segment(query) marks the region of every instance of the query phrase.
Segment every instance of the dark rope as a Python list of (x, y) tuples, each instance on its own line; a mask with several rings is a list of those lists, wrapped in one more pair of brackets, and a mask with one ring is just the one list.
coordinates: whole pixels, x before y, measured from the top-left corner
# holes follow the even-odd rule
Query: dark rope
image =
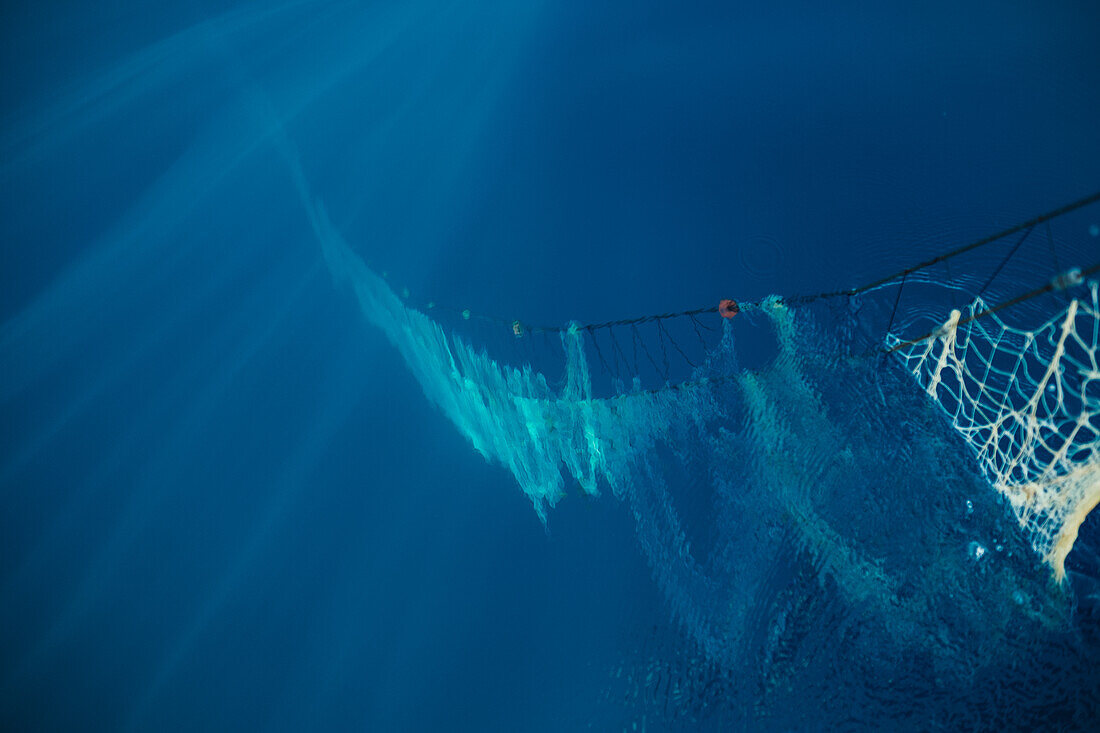
[(649, 361), (653, 367), (655, 372), (660, 373), (661, 371), (649, 350), (644, 340), (639, 333), (636, 325), (632, 325), (635, 341), (635, 354), (636, 352), (637, 346), (640, 342), (643, 351)]
[[(1064, 289), (1065, 285), (1064, 274), (1053, 279), (1044, 286), (1020, 295), (1010, 300), (959, 321), (960, 326), (983, 318), (1054, 290)], [(712, 385), (724, 383), (736, 379), (738, 375), (718, 375), (696, 380), (692, 380), (662, 387), (657, 387), (640, 390), (641, 393), (654, 395), (669, 391), (679, 391), (706, 384)], [(888, 354), (920, 343), (936, 336), (938, 329), (915, 339), (899, 343), (884, 352)], [(1092, 275), (1100, 272), (1100, 261), (1078, 273), (1081, 281)], [(883, 352), (879, 347), (861, 354), (864, 357)], [(611, 396), (611, 400), (628, 398), (632, 394), (624, 394)]]
[(633, 369), (634, 376), (639, 374), (638, 363), (638, 335), (636, 326), (631, 326), (631, 330)]
[(889, 334), (896, 316), (902, 292), (906, 281), (907, 275), (903, 275), (901, 282), (899, 285), (892, 311), (886, 330), (886, 334)]
[[(889, 276), (860, 287), (836, 293), (837, 295), (847, 293), (855, 295), (871, 290), (902, 276), (910, 274), (991, 243), (1025, 229), (1030, 229), (1039, 224), (1061, 216), (1100, 200), (1100, 191), (1089, 196), (1035, 217), (1034, 218), (950, 251)], [(830, 297), (831, 293), (825, 293), (815, 297)]]
[[(859, 295), (935, 265), (1002, 239), (1020, 231), (1026, 231), (1023, 238), (1015, 246), (1009, 256), (1018, 248), (1031, 230), (1042, 223), (1047, 223), (1047, 237), (1053, 241), (1049, 235), (1049, 221), (1064, 216), (1070, 212), (1100, 201), (1100, 191), (1012, 226), (939, 255), (867, 284), (856, 287), (806, 295), (783, 296), (782, 302), (789, 305), (801, 305), (813, 303), (817, 300)], [(623, 318), (584, 325), (577, 327), (594, 334), (594, 330), (621, 326), (636, 326), (656, 321), (660, 338), (661, 320), (718, 313), (718, 305), (634, 318)], [(466, 320), (477, 320), (491, 322), (511, 328), (513, 320), (488, 316), (472, 315)], [(527, 327), (529, 332), (559, 333), (570, 328), (559, 326)], [(461, 315), (463, 310), (436, 306), (440, 310), (446, 310)], [(1003, 261), (992, 277), (997, 276), (1003, 266)], [(741, 305), (759, 305), (759, 303), (745, 303)], [(991, 276), (987, 286), (993, 281)]]
[[(1039, 224), (1052, 220), (1100, 200), (1100, 191), (1093, 194), (962, 246), (859, 287), (798, 296), (783, 297), (783, 302), (793, 305), (808, 304), (819, 300), (858, 295), (880, 287), (893, 281), (992, 243), (1018, 232), (1032, 229)], [(718, 312), (718, 306), (700, 308), (591, 324), (581, 327), (599, 329), (622, 325), (631, 325), (682, 317)], [(560, 332), (564, 327), (541, 327), (537, 330)], [(758, 305), (758, 303), (746, 303), (743, 305)]]
[[(613, 329), (608, 329), (608, 332), (611, 338), (614, 351), (616, 354), (615, 360), (618, 365), (619, 356), (621, 356), (624, 369), (629, 369), (629, 363), (625, 355), (622, 350), (617, 338), (614, 333)], [(621, 378), (617, 372), (616, 376)]]
[(1047, 239), (1051, 254), (1052, 260), (1055, 266), (1055, 272), (1058, 273), (1062, 272), (1062, 268), (1060, 266), (1049, 220), (1045, 223), (1046, 225)]
[(661, 321), (659, 319), (656, 321), (657, 327), (658, 340), (661, 347), (662, 356), (664, 368), (661, 373), (667, 383), (670, 378), (670, 368), (667, 350), (663, 337), (663, 329), (661, 325)]
[[(579, 327), (585, 329), (602, 329), (617, 326), (636, 325), (687, 316), (718, 312), (718, 306), (710, 307), (638, 317), (584, 325)], [(537, 330), (556, 332), (564, 331), (567, 327), (550, 326), (546, 327), (538, 327)]]
[(1030, 234), (1034, 227), (1029, 227), (1022, 236), (1007, 254), (987, 280), (978, 292), (976, 297), (981, 297), (1004, 267), (1017, 251)]
[(665, 330), (662, 322), (658, 320), (658, 328), (664, 331), (669, 341), (676, 350), (691, 367), (695, 369), (696, 364), (690, 359), (667, 330)]
[(599, 359), (606, 373), (610, 376), (612, 372), (604, 357), (597, 341), (593, 327), (589, 326), (584, 328), (588, 332)]
[(701, 326), (709, 330), (713, 330), (708, 327), (702, 325), (694, 315), (689, 316), (692, 323), (693, 328), (698, 338), (703, 350), (704, 355), (708, 347), (700, 329)]
[[(1067, 285), (1064, 273), (1054, 278), (1043, 286), (1017, 296), (1009, 300), (967, 317), (960, 319), (956, 327), (981, 319), (1039, 296), (1057, 290), (1065, 289)], [(936, 336), (940, 329), (929, 332), (920, 337), (899, 343), (888, 349), (886, 353), (891, 353), (920, 343)], [(1086, 278), (1100, 271), (1100, 263), (1096, 263), (1088, 268), (1081, 270), (1078, 278), (1082, 281)]]

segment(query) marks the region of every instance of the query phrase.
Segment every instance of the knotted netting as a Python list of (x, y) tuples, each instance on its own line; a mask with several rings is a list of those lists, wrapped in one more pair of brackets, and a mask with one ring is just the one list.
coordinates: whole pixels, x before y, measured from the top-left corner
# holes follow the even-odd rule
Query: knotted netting
[[(912, 689), (963, 690), (972, 728), (1001, 727), (1008, 718), (1000, 690), (985, 681), (1039, 646), (1054, 644), (1066, 669), (1095, 668), (1072, 644), (1065, 644), (1073, 585), (1052, 585), (1048, 564), (1060, 580), (1080, 524), (1100, 498), (1097, 345), (1100, 320), (1097, 285), (1075, 276), (989, 308), (979, 299), (941, 325), (943, 283), (919, 275), (929, 262), (862, 288), (804, 297), (772, 296), (753, 302), (622, 320), (549, 329), (485, 317), (508, 339), (491, 352), (459, 328), (477, 321), (461, 309), (456, 328), (441, 321), (456, 309), (415, 305), (370, 268), (333, 225), (321, 203), (309, 202), (311, 221), (335, 281), (351, 288), (364, 319), (380, 329), (401, 355), (426, 395), (485, 459), (508, 470), (547, 528), (552, 508), (571, 494), (609, 494), (629, 512), (638, 546), (675, 624), (702, 662), (682, 688), (696, 713), (721, 702), (743, 729), (759, 718), (781, 714), (807, 695), (837, 696), (836, 683), (853, 667), (881, 671), (892, 706), (920, 715), (924, 697)], [(1031, 331), (1002, 320), (1003, 310), (1026, 299), (1048, 321)], [(920, 328), (898, 304), (906, 277), (929, 321)], [(1002, 531), (1006, 513), (989, 484), (1007, 498), (1026, 531)], [(1044, 713), (1062, 691), (1042, 688), (1022, 705)], [(882, 296), (861, 298), (900, 282), (893, 305)], [(887, 340), (896, 360), (881, 353), (898, 311), (903, 324)], [(546, 353), (529, 350), (533, 335), (547, 342)], [(688, 365), (678, 375), (668, 365), (679, 356)], [(701, 354), (687, 346), (693, 334), (699, 338)], [(868, 723), (879, 707), (868, 701)]]
[(978, 297), (963, 311), (953, 310), (948, 319), (925, 338), (907, 342), (891, 334), (886, 341), (935, 402), (948, 414), (952, 424), (975, 454), (983, 474), (1006, 499), (1037, 552), (1052, 566), (1059, 581), (1065, 576), (1065, 562), (1086, 516), (1100, 501), (1100, 371), (1097, 354), (1100, 330), (1097, 282), (1080, 283), (1073, 273), (1053, 290), (1078, 283), (1064, 307), (1043, 324), (1031, 330), (1008, 325)]

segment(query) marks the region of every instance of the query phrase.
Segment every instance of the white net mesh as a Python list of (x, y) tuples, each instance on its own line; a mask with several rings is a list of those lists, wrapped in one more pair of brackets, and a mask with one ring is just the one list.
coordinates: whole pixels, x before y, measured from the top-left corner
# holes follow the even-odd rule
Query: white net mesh
[(886, 341), (948, 417), (975, 453), (984, 475), (1007, 499), (1037, 552), (1052, 566), (1058, 581), (1065, 576), (1064, 564), (1086, 516), (1100, 501), (1100, 371), (1097, 354), (1100, 313), (1097, 282), (1089, 282), (1052, 318), (1033, 331), (1010, 327), (977, 298), (963, 314), (957, 310), (927, 338), (908, 343), (891, 334)]

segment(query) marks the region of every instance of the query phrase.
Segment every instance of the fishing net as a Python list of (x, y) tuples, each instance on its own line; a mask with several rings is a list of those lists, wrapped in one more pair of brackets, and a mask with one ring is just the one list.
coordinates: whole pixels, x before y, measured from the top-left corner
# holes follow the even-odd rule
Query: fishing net
[[(996, 490), (1005, 496), (1036, 551), (1052, 566), (1059, 581), (1064, 577), (1066, 558), (1088, 513), (1100, 503), (1100, 376), (1097, 354), (1100, 313), (1097, 283), (1088, 283), (1082, 296), (1069, 298), (1064, 308), (1034, 330), (1010, 326), (977, 298), (962, 312), (956, 310), (926, 338), (907, 342), (892, 334), (886, 341), (929, 395), (940, 406), (976, 456), (981, 470)], [(1053, 283), (1053, 291), (1081, 284), (1079, 273), (1072, 273)]]
[[(396, 347), (426, 395), (487, 460), (507, 469), (546, 525), (552, 508), (571, 493), (610, 493), (630, 512), (638, 544), (676, 624), (709, 671), (704, 682), (684, 684), (696, 713), (717, 702), (710, 692), (721, 684), (722, 730), (766, 719), (779, 728), (806, 729), (816, 722), (782, 717), (808, 699), (833, 699), (839, 680), (889, 679), (881, 690), (852, 685), (838, 697), (863, 700), (834, 719), (875, 725), (884, 698), (893, 713), (920, 719), (929, 689), (957, 694), (972, 718), (957, 727), (997, 729), (1015, 720), (1039, 719), (1063, 698), (1061, 689), (1044, 687), (1009, 708), (985, 680), (1041, 649), (1053, 650), (1070, 677), (1093, 667), (1093, 659), (1068, 639), (1071, 595), (1055, 583), (1085, 515), (1097, 502), (1098, 285), (1065, 276), (1043, 291), (1038, 311), (1058, 314), (1033, 331), (1014, 327), (977, 299), (942, 325), (898, 308), (905, 275), (856, 290), (799, 298), (768, 297), (760, 301), (597, 324), (535, 329), (510, 319), (485, 320), (506, 342), (480, 346), (460, 329), (479, 320), (456, 308), (457, 326), (442, 325), (448, 311), (432, 304), (416, 308), (348, 246), (319, 203), (309, 210), (331, 274), (354, 292), (361, 312)], [(1009, 500), (1027, 532), (1016, 532), (991, 483)], [(898, 285), (893, 304), (869, 291)], [(1093, 703), (1084, 699), (1071, 714), (1088, 720)], [(493, 357), (510, 345), (513, 362)], [(547, 346), (541, 355), (526, 350), (535, 342)]]
[[(549, 360), (564, 364), (556, 379), (530, 365), (511, 366), (408, 303), (350, 250), (319, 205), (311, 214), (332, 271), (353, 285), (364, 312), (396, 344), (428, 396), (487, 459), (508, 468), (545, 523), (548, 509), (567, 493), (567, 479), (575, 480), (585, 493), (596, 494), (602, 484), (621, 495), (626, 484), (637, 486), (639, 472), (652, 484), (646, 457), (676, 424), (701, 425), (716, 415), (729, 415), (733, 403), (747, 404), (749, 419), (798, 393), (807, 376), (784, 375), (781, 388), (758, 405), (758, 383), (787, 363), (816, 361), (814, 379), (835, 370), (834, 382), (856, 380), (857, 364), (881, 365), (882, 337), (865, 333), (860, 347), (850, 340), (846, 347), (865, 350), (847, 361), (848, 376), (835, 366), (841, 347), (837, 334), (812, 339), (815, 307), (891, 285), (889, 278), (852, 291), (740, 304), (741, 319), (767, 323), (779, 348), (773, 364), (745, 368), (728, 325), (736, 312), (712, 308), (592, 325), (531, 329), (517, 320), (498, 329), (514, 344), (529, 344), (535, 332), (550, 342)], [(1093, 268), (1062, 273), (1042, 288), (991, 308), (980, 296), (939, 324), (926, 314), (885, 333), (886, 348), (944, 413), (975, 456), (982, 475), (1007, 501), (1038, 555), (1049, 564), (1059, 582), (1065, 575), (1065, 563), (1087, 514), (1100, 503), (1100, 369), (1097, 362), (1100, 310)], [(1042, 294), (1039, 313), (1055, 313), (1035, 329), (1009, 325), (1000, 311)], [(931, 264), (1004, 237), (1005, 231), (903, 272), (889, 322), (892, 326), (907, 276)], [(724, 316), (721, 343), (707, 343), (700, 318), (714, 311)], [(677, 322), (700, 343), (691, 356), (674, 334)], [(609, 395), (598, 398), (591, 362), (606, 375)], [(764, 453), (773, 451), (774, 429), (752, 438)], [(1007, 230), (1025, 232), (1008, 255), (1014, 254), (1040, 219)], [(791, 438), (810, 445), (820, 441), (821, 427)], [(674, 381), (669, 361), (676, 356), (688, 368)], [(649, 388), (642, 389), (646, 363), (651, 364)], [(806, 397), (797, 408), (806, 414), (814, 401)], [(698, 445), (713, 437), (702, 432), (691, 439)], [(729, 383), (741, 386), (737, 395), (725, 394)], [(780, 476), (771, 490), (793, 482)], [(650, 328), (650, 346), (639, 328)], [(438, 319), (446, 311), (428, 306)], [(849, 320), (869, 315), (849, 311)], [(835, 422), (844, 404), (831, 411)], [(1060, 216), (1068, 207), (1044, 216)]]

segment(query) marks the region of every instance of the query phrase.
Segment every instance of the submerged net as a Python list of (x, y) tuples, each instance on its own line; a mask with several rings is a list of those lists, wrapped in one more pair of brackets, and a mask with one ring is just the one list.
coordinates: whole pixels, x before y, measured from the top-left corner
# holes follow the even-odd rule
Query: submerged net
[[(382, 330), (403, 357), (427, 396), (486, 459), (508, 469), (543, 521), (574, 484), (589, 495), (608, 490), (629, 509), (638, 541), (674, 618), (712, 672), (697, 691), (703, 707), (720, 679), (726, 726), (765, 715), (778, 727), (805, 728), (822, 722), (782, 718), (786, 711), (804, 710), (804, 695), (859, 700), (835, 719), (872, 725), (884, 698), (893, 712), (919, 719), (929, 691), (960, 696), (970, 717), (957, 727), (990, 728), (1019, 723), (1022, 707), (1041, 719), (1052, 705), (1064, 705), (1062, 690), (1035, 685), (1035, 693), (1007, 707), (985, 679), (1034, 656), (1042, 639), (1070, 679), (1097, 663), (1066, 638), (1072, 600), (1063, 587), (1050, 584), (1050, 566), (1061, 579), (1066, 554), (1097, 493), (1097, 284), (1091, 283), (1040, 329), (1019, 330), (987, 312), (980, 299), (923, 338), (888, 337), (891, 355), (883, 355), (882, 330), (862, 337), (850, 322), (863, 316), (853, 299), (823, 297), (743, 303), (736, 319), (721, 319), (717, 342), (688, 357), (666, 324), (677, 317), (699, 336), (699, 310), (607, 324), (541, 329), (562, 369), (556, 379), (529, 364), (509, 366), (401, 298), (344, 241), (318, 203), (309, 213), (332, 275), (352, 288), (365, 318)], [(1004, 513), (989, 482), (1007, 497), (1047, 565), (1043, 565), (1020, 532), (1006, 531), (999, 520)], [(747, 367), (742, 341), (756, 331), (768, 334), (768, 356)], [(669, 380), (668, 354), (680, 353), (691, 368), (680, 380)], [(1073, 714), (1083, 721), (1100, 712), (1092, 698), (1075, 699)], [(838, 694), (838, 680), (890, 680), (879, 689), (860, 684)], [(621, 377), (648, 361), (657, 383)], [(640, 343), (640, 326), (655, 328), (656, 344)], [(594, 370), (608, 375), (606, 395), (594, 386)], [(979, 458), (967, 461), (959, 435)], [(918, 326), (903, 319), (899, 334)]]
[[(332, 272), (353, 285), (364, 312), (399, 349), (428, 396), (488, 460), (507, 466), (545, 523), (548, 511), (565, 493), (568, 478), (593, 495), (604, 485), (618, 494), (656, 439), (679, 421), (698, 421), (729, 411), (729, 395), (718, 396), (717, 384), (728, 381), (745, 386), (737, 400), (754, 404), (753, 388), (769, 370), (740, 368), (727, 318), (721, 343), (707, 344), (699, 316), (720, 310), (713, 308), (592, 325), (531, 329), (515, 320), (505, 329), (513, 342), (536, 331), (558, 343), (564, 365), (557, 380), (531, 366), (509, 367), (401, 298), (346, 245), (318, 204), (311, 213)], [(1065, 577), (1065, 562), (1085, 518), (1100, 501), (1100, 371), (1096, 362), (1100, 321), (1096, 285), (1074, 269), (1017, 301), (1045, 291), (1063, 295), (1057, 313), (1030, 330), (1009, 325), (979, 297), (940, 324), (915, 320), (892, 332), (897, 301), (885, 337), (886, 352), (917, 380), (973, 452), (984, 478), (1006, 499), (1037, 554), (1050, 565), (1059, 581)], [(739, 306), (744, 320), (764, 316), (774, 330), (779, 349), (771, 371), (786, 361), (803, 361), (841, 348), (827, 337), (811, 342), (813, 304), (838, 296), (853, 297), (891, 283), (888, 278), (861, 289), (785, 300), (778, 297)], [(613, 397), (596, 400), (589, 358), (608, 376)], [(699, 345), (680, 346), (668, 325), (678, 318), (687, 322)], [(899, 299), (908, 274), (975, 247), (974, 243), (900, 273)], [(864, 339), (862, 357), (878, 368), (882, 341)], [(1068, 206), (975, 244), (987, 243), (1023, 228), (1028, 235), (1038, 221), (1065, 213)], [(640, 375), (648, 363), (658, 388), (643, 390)], [(691, 367), (673, 382), (670, 354)], [(805, 378), (787, 374), (787, 389), (796, 395)], [(847, 359), (853, 374), (836, 377), (847, 382), (856, 379), (855, 358)], [(652, 327), (652, 347), (638, 331), (647, 324)], [(920, 332), (923, 325), (928, 332), (908, 341), (898, 334)], [(845, 347), (859, 350), (850, 332)], [(437, 319), (446, 311), (429, 304)], [(1098, 198), (1094, 196), (1071, 205), (1075, 208)], [(815, 401), (804, 394), (804, 409)]]
[[(1059, 581), (1065, 576), (1065, 562), (1086, 516), (1100, 501), (1100, 370), (1097, 359), (1100, 314), (1096, 282), (1090, 282), (1083, 297), (1070, 298), (1063, 309), (1035, 329), (1010, 327), (978, 298), (963, 312), (956, 310), (925, 339), (905, 343), (892, 333), (886, 341), (929, 395), (950, 418), (951, 423), (973, 451), (981, 469), (994, 488), (1006, 497), (1021, 526), (1025, 529), (1035, 550), (1052, 566)], [(1054, 287), (1080, 284), (1078, 275)]]

